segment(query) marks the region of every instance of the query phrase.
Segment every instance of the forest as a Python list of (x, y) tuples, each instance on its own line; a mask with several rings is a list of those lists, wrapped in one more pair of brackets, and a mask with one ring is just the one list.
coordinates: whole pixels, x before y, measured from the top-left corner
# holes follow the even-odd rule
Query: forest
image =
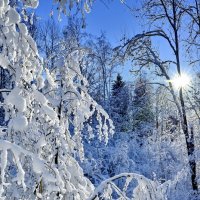
[[(200, 42), (200, 0), (77, 0), (0, 0), (0, 199), (5, 200), (128, 200), (200, 200)], [(112, 38), (107, 36), (106, 29), (97, 34), (87, 30), (89, 22), (88, 16), (97, 12), (100, 4), (108, 10), (118, 2), (119, 7), (132, 16), (135, 21), (135, 30), (130, 34), (123, 34), (119, 35), (120, 40), (113, 43)], [(110, 12), (110, 16), (117, 21), (125, 15), (118, 13), (118, 17)], [(48, 14), (47, 5), (53, 8)], [(99, 24), (98, 20), (94, 16), (93, 21)], [(48, 17), (42, 18), (44, 12)]]

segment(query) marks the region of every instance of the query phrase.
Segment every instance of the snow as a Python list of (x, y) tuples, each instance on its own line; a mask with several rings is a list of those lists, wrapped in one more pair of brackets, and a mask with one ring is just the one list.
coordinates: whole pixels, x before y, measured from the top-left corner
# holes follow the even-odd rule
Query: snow
[(38, 76), (37, 81), (37, 83), (38, 89), (42, 89), (43, 88), (45, 84), (44, 83), (44, 78), (42, 76)]
[(0, 1), (0, 6), (1, 8), (4, 7), (4, 0)]
[(37, 8), (39, 4), (39, 0), (22, 0), (22, 1), (26, 7)]
[(26, 101), (24, 97), (22, 97), (20, 93), (21, 93), (21, 90), (17, 87), (15, 87), (9, 94), (6, 99), (7, 104), (9, 104), (14, 107), (19, 111), (17, 112), (23, 112), (25, 111), (27, 106), (26, 105)]
[[(47, 180), (52, 180), (50, 181), (54, 182), (58, 180), (61, 185), (60, 186), (63, 191), (64, 191), (63, 186), (64, 188), (64, 184), (63, 181), (62, 181), (57, 169), (54, 167), (53, 166), (51, 167), (55, 174), (56, 179), (53, 179), (49, 172), (46, 168), (45, 166), (45, 162), (36, 155), (24, 149), (17, 145), (5, 140), (0, 140), (0, 151), (4, 150), (3, 151), (3, 153), (1, 153), (1, 162), (1, 166), (3, 166), (3, 168), (1, 168), (1, 176), (2, 180), (4, 180), (6, 167), (8, 163), (7, 164), (7, 159), (5, 159), (7, 156), (7, 152), (8, 150), (12, 151), (14, 157), (14, 161), (16, 165), (18, 170), (17, 175), (13, 180), (13, 182), (16, 182), (23, 187), (24, 191), (26, 191), (25, 177), (25, 173), (26, 173), (22, 167), (20, 156), (23, 154), (32, 158), (33, 162), (32, 161), (34, 171), (39, 174), (44, 174), (45, 176), (43, 177), (45, 181), (45, 177), (47, 176)], [(0, 194), (2, 194), (4, 190), (5, 189), (1, 188), (2, 192)], [(5, 186), (9, 186), (10, 185), (4, 184)]]
[(7, 17), (8, 17), (6, 25), (9, 26), (13, 24), (16, 24), (20, 22), (20, 16), (16, 10), (12, 8), (10, 8), (8, 12)]
[(44, 136), (41, 136), (39, 140), (38, 141), (36, 146), (38, 147), (36, 148), (40, 148), (46, 145), (47, 144)]
[(17, 131), (25, 131), (28, 125), (28, 121), (26, 117), (24, 115), (20, 114), (19, 114), (14, 118), (12, 120), (12, 128)]
[(24, 36), (28, 35), (28, 30), (25, 24), (23, 23), (19, 23), (18, 26), (20, 30), (20, 31)]
[(5, 171), (7, 164), (7, 151), (8, 150), (4, 149), (1, 154), (1, 161), (4, 161), (2, 162), (1, 163), (1, 177), (2, 185), (5, 185)]
[(4, 69), (8, 68), (9, 63), (10, 65), (9, 61), (4, 55), (0, 54), (0, 64)]
[(46, 78), (49, 84), (53, 87), (57, 86), (56, 85), (53, 78), (49, 72), (49, 70), (47, 69), (45, 69), (46, 73)]
[(45, 167), (45, 166), (42, 160), (37, 159), (36, 160), (34, 156), (33, 159), (34, 162), (32, 163), (34, 172), (40, 174), (44, 171)]
[(34, 53), (38, 56), (38, 51), (37, 46), (35, 42), (31, 36), (29, 34), (28, 36), (27, 34), (26, 39), (28, 42), (30, 46)]
[(39, 102), (40, 102), (41, 105), (45, 105), (49, 102), (48, 101), (44, 95), (40, 92), (36, 90), (33, 91), (35, 99)]

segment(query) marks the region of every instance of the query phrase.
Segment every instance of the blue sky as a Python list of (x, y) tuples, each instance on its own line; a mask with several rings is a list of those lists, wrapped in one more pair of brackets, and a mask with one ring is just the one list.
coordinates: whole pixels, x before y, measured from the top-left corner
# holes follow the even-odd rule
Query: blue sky
[[(86, 15), (86, 32), (99, 36), (102, 31), (105, 32), (109, 42), (114, 46), (119, 45), (120, 40), (124, 34), (130, 37), (138, 33), (140, 29), (136, 20), (132, 13), (118, 0), (110, 1), (110, 2), (106, 0), (106, 5), (99, 0), (97, 0), (93, 5), (90, 13)], [(41, 19), (43, 21), (47, 20), (50, 16), (51, 11), (54, 10), (54, 17), (57, 18), (56, 5), (51, 3), (47, 3), (47, 0), (40, 0), (40, 4), (36, 11), (37, 14)], [(131, 81), (133, 77), (129, 72), (130, 68), (130, 64), (126, 64), (126, 66), (122, 67), (118, 67), (118, 70), (126, 80)], [(67, 25), (67, 16), (61, 15), (62, 21), (58, 23), (60, 23), (61, 27)], [(131, 0), (126, 1), (131, 5)]]
[[(120, 4), (120, 0), (108, 1), (109, 3), (103, 4), (100, 0), (96, 0), (93, 6), (90, 13), (86, 15), (86, 21), (87, 25), (86, 27), (86, 31), (91, 33), (95, 35), (100, 35), (101, 31), (105, 31), (108, 38), (110, 42), (114, 45), (119, 41), (124, 33), (125, 33), (129, 36), (133, 35), (139, 31), (139, 27), (136, 25), (138, 24), (132, 13), (121, 3)], [(40, 2), (39, 6), (36, 11), (37, 14), (44, 20), (48, 19), (52, 9), (54, 10), (55, 16), (56, 18), (57, 14), (55, 11), (56, 9), (56, 4), (48, 3), (47, 4), (47, 0), (40, 0)], [(62, 15), (62, 20), (60, 25), (62, 26), (66, 24), (67, 22), (67, 17), (66, 17)], [(131, 0), (126, 1), (131, 3)]]
[[(140, 23), (133, 15), (130, 10), (128, 10), (126, 6), (121, 3), (120, 0), (112, 0), (114, 1), (102, 0), (102, 1), (106, 2), (106, 5), (99, 0), (96, 0), (90, 12), (92, 13), (86, 14), (86, 32), (93, 34), (98, 36), (103, 30), (105, 32), (109, 42), (114, 46), (118, 45), (120, 40), (125, 33), (127, 37), (131, 37), (138, 33), (142, 33), (142, 29)], [(41, 20), (47, 20), (50, 16), (51, 11), (54, 10), (54, 17), (57, 18), (56, 8), (57, 6), (50, 1), (47, 3), (48, 0), (40, 0), (39, 8), (35, 11), (41, 18)], [(170, 57), (171, 55), (167, 46), (166, 43), (158, 39), (153, 40), (156, 41), (156, 45), (160, 51), (160, 55), (163, 57)], [(124, 79), (129, 81), (133, 80), (132, 76), (129, 72), (130, 68), (131, 70), (130, 64), (127, 64), (123, 67), (119, 67), (118, 70), (123, 75)], [(67, 17), (62, 15), (62, 20), (60, 23), (61, 26), (65, 26), (67, 23)], [(134, 3), (138, 2), (138, 0), (126, 0), (127, 4), (131, 6)]]

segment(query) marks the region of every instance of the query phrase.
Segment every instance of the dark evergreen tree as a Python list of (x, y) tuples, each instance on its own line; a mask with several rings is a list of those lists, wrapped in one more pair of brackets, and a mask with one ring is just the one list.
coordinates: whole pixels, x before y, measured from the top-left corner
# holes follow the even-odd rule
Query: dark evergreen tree
[(122, 79), (121, 75), (119, 74), (118, 73), (116, 80), (115, 80), (113, 85), (112, 86), (112, 92), (113, 96), (116, 96), (119, 92), (121, 90), (123, 90), (121, 89), (125, 87), (125, 83)]
[(135, 83), (135, 87), (133, 96), (132, 120), (133, 130), (137, 132), (138, 134), (138, 136), (143, 136), (151, 134), (154, 123), (153, 105), (152, 100), (151, 94), (152, 88), (148, 85), (147, 84), (147, 80), (145, 76), (140, 76), (140, 77)]
[(120, 74), (118, 74), (117, 77), (112, 86), (111, 106), (111, 112), (110, 114), (115, 126), (116, 130), (116, 131), (123, 132), (128, 131), (130, 126), (129, 115), (129, 95), (129, 91), (127, 87)]

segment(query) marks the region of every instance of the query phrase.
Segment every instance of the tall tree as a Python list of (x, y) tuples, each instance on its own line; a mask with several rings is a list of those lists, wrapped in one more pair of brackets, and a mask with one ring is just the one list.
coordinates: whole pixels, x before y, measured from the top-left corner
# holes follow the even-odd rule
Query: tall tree
[[(124, 55), (130, 58), (131, 57), (132, 61), (137, 61), (141, 68), (148, 66), (155, 67), (155, 72), (159, 77), (163, 77), (168, 83), (167, 88), (165, 83), (160, 82), (158, 84), (162, 85), (168, 89), (171, 94), (178, 111), (181, 123), (183, 133), (185, 137), (185, 141), (186, 149), (188, 157), (189, 167), (191, 174), (191, 184), (194, 191), (198, 190), (196, 165), (197, 165), (195, 158), (194, 132), (189, 130), (188, 119), (185, 102), (184, 95), (184, 88), (180, 87), (177, 94), (174, 88), (170, 74), (170, 69), (175, 69), (178, 76), (181, 77), (183, 73), (181, 66), (188, 54), (185, 51), (185, 56), (181, 56), (184, 49), (183, 46), (184, 37), (189, 33), (182, 34), (183, 26), (185, 17), (183, 9), (185, 1), (175, 0), (145, 0), (143, 4), (142, 3), (142, 8), (144, 11), (143, 15), (151, 25), (151, 30), (137, 35), (131, 39), (128, 39), (122, 47), (122, 49), (125, 49)], [(170, 51), (171, 57), (162, 59), (157, 52), (153, 47), (153, 40), (151, 41), (151, 38), (159, 37), (166, 42), (168, 51)]]
[(151, 94), (152, 96), (151, 89), (152, 89), (148, 84), (146, 77), (141, 75), (135, 82), (135, 86), (133, 98), (132, 109), (132, 122), (133, 130), (138, 133), (138, 136), (142, 136), (141, 137), (150, 135), (151, 134), (154, 127), (154, 116), (152, 99)]
[(40, 24), (40, 27), (38, 27), (38, 36), (39, 38), (37, 42), (40, 54), (44, 55), (44, 59), (45, 65), (48, 69), (53, 70), (54, 68), (55, 62), (57, 61), (59, 53), (61, 36), (60, 28), (53, 17), (49, 19), (43, 24)]
[(113, 120), (116, 130), (116, 131), (120, 132), (124, 132), (130, 130), (129, 111), (129, 93), (128, 89), (125, 84), (125, 83), (122, 79), (122, 78), (120, 74), (118, 74), (112, 86), (112, 91), (111, 102), (110, 107), (111, 105), (111, 117)]
[(107, 103), (110, 99), (111, 83), (113, 76), (116, 64), (113, 62), (113, 52), (111, 44), (108, 42), (105, 33), (103, 33), (98, 37), (93, 40), (94, 41), (89, 41), (88, 47), (92, 50), (91, 51), (88, 58), (91, 62), (93, 67), (96, 69), (95, 79), (96, 81), (91, 91), (91, 95), (95, 98), (95, 100), (99, 103), (105, 108), (109, 109)]

